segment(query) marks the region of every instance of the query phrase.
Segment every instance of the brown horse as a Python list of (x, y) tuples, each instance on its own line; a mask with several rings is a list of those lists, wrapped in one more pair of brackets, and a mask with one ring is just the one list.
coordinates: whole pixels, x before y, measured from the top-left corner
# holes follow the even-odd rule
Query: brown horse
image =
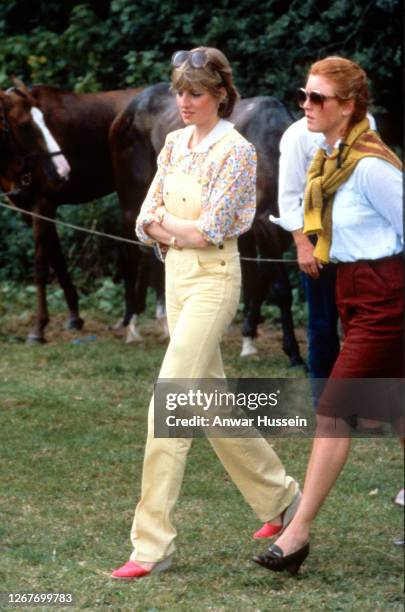
[[(115, 187), (110, 155), (108, 135), (111, 124), (117, 115), (140, 90), (134, 89), (86, 94), (77, 94), (46, 86), (36, 86), (29, 90), (21, 83), (15, 87), (0, 94), (0, 187), (5, 192), (17, 192), (9, 197), (12, 203), (21, 208), (53, 219), (60, 204), (78, 204), (90, 201), (114, 191)], [(44, 328), (49, 321), (46, 297), (46, 286), (51, 265), (64, 292), (69, 311), (68, 328), (80, 329), (84, 323), (79, 314), (78, 297), (67, 268), (54, 224), (28, 215), (23, 215), (25, 220), (32, 225), (35, 244), (34, 276), (37, 287), (37, 314), (35, 327), (27, 340), (34, 342), (44, 342)]]
[[(156, 158), (163, 145), (167, 133), (182, 126), (173, 95), (169, 93), (168, 84), (162, 83), (147, 88), (129, 103), (128, 107), (117, 116), (111, 128), (110, 137), (113, 164), (121, 207), (131, 212), (130, 203), (136, 201), (142, 202), (156, 169)], [(280, 258), (291, 242), (291, 235), (268, 220), (269, 212), (278, 215), (277, 194), (279, 143), (282, 134), (293, 121), (293, 117), (279, 101), (271, 97), (256, 97), (239, 101), (231, 118), (238, 130), (255, 145), (258, 155), (257, 180), (257, 213), (251, 230), (240, 239), (239, 246), (242, 257)], [(242, 261), (243, 285), (245, 312), (243, 335), (248, 338), (255, 337), (260, 320), (260, 307), (263, 299), (267, 298), (271, 283), (273, 288), (273, 297), (280, 308), (283, 331), (283, 348), (290, 358), (291, 365), (303, 365), (295, 335), (291, 310), (291, 290), (285, 265)], [(128, 261), (127, 283), (128, 289), (132, 286), (131, 271), (136, 269), (136, 263)], [(131, 225), (135, 220), (135, 216), (131, 213)], [(130, 317), (131, 313), (127, 311), (126, 316)]]

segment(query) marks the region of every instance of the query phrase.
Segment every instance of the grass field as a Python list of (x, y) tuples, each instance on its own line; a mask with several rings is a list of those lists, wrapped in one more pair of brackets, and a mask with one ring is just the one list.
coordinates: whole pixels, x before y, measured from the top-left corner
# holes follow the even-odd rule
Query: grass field
[[(231, 611), (328, 610), (369, 611), (402, 610), (403, 548), (392, 544), (402, 531), (402, 510), (391, 502), (404, 477), (398, 440), (354, 440), (351, 458), (316, 522), (312, 540), (312, 552), (298, 578), (270, 573), (250, 562), (251, 554), (263, 548), (250, 537), (259, 524), (221, 467), (205, 440), (196, 440), (191, 451), (175, 522), (179, 530), (177, 555), (170, 571), (133, 583), (120, 583), (109, 578), (110, 571), (127, 559), (130, 551), (129, 532), (134, 505), (138, 496), (146, 425), (146, 408), (165, 345), (156, 341), (153, 323), (146, 324), (146, 341), (140, 345), (125, 345), (117, 332), (106, 331), (100, 320), (89, 324), (76, 338), (97, 337), (81, 344), (73, 344), (67, 332), (59, 333), (60, 320), (55, 320), (47, 336), (51, 341), (45, 346), (27, 347), (20, 341), (26, 330), (20, 329), (17, 318), (8, 320), (0, 329), (1, 437), (1, 524), (0, 591), (72, 592), (77, 610), (149, 611)], [(278, 333), (267, 334), (262, 341), (262, 355), (246, 361), (239, 358), (239, 342), (235, 332), (226, 338), (224, 352), (227, 375), (250, 377), (293, 376), (281, 352)], [(280, 438), (273, 443), (291, 474), (303, 481), (311, 440)]]

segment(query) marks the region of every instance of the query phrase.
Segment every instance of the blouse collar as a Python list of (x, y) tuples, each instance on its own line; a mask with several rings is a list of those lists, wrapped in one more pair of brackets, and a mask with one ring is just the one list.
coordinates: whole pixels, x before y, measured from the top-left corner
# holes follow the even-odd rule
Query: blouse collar
[(209, 148), (217, 142), (234, 127), (234, 124), (221, 118), (218, 122), (205, 138), (195, 147), (192, 149), (188, 149), (188, 144), (194, 129), (195, 125), (190, 125), (184, 128), (180, 143), (180, 151), (184, 154), (195, 152), (199, 153), (208, 151)]
[(334, 146), (332, 146), (326, 142), (326, 138), (322, 138), (324, 139), (319, 143), (319, 147), (323, 149), (326, 153), (327, 157), (332, 155), (334, 150), (337, 149), (342, 141), (340, 137), (336, 142)]

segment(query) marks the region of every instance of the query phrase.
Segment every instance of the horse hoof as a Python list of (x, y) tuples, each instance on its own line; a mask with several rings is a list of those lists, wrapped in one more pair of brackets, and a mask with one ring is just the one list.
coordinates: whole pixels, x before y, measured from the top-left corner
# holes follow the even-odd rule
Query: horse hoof
[(167, 315), (166, 316), (166, 312), (165, 305), (159, 302), (156, 307), (155, 315), (157, 319), (165, 319)]
[(138, 330), (133, 331), (129, 328), (128, 327), (126, 339), (126, 344), (128, 344), (136, 342), (142, 342), (145, 340), (144, 339)]
[(168, 327), (167, 319), (165, 316), (164, 318), (158, 319), (159, 324), (161, 328), (161, 334), (158, 338), (162, 341), (164, 341), (170, 338), (169, 328)]
[(113, 325), (112, 329), (117, 330), (121, 329), (125, 327), (126, 327), (125, 321), (123, 316)]
[(83, 328), (84, 324), (84, 320), (79, 317), (71, 317), (65, 322), (64, 327), (67, 330), (80, 330)]
[(290, 364), (288, 368), (289, 370), (300, 371), (305, 374), (309, 373), (308, 372), (308, 369), (306, 363), (301, 359), (297, 360), (291, 360)]
[(28, 335), (25, 343), (28, 345), (46, 344), (46, 340), (43, 336), (39, 336), (33, 333)]
[(143, 338), (139, 331), (137, 327), (137, 317), (138, 316), (134, 315), (131, 320), (128, 326), (127, 334), (126, 339), (126, 344), (132, 343), (135, 342), (142, 342)]
[(244, 337), (243, 340), (242, 349), (240, 355), (240, 357), (245, 357), (257, 354), (258, 353), (258, 349), (254, 346), (252, 337)]

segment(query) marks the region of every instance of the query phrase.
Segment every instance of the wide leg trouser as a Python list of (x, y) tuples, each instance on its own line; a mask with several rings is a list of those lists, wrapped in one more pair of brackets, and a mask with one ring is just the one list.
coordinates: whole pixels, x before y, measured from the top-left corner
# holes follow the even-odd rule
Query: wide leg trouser
[[(240, 264), (235, 241), (226, 241), (221, 250), (213, 246), (203, 250), (186, 249), (181, 251), (169, 250), (166, 261), (166, 302), (170, 336), (170, 341), (158, 378), (224, 378), (224, 373), (220, 349), (222, 335), (233, 319), (239, 302), (240, 286)], [(131, 560), (154, 562), (162, 560), (173, 552), (176, 530), (172, 523), (172, 513), (180, 491), (187, 456), (192, 440), (188, 438), (154, 438), (154, 407), (152, 398), (149, 408), (148, 431), (143, 468), (141, 498), (136, 508), (131, 534), (133, 549)], [(291, 502), (297, 490), (297, 483), (287, 475), (281, 461), (264, 438), (208, 438), (223, 465), (243, 496), (260, 519), (264, 521), (270, 520), (281, 513)]]

